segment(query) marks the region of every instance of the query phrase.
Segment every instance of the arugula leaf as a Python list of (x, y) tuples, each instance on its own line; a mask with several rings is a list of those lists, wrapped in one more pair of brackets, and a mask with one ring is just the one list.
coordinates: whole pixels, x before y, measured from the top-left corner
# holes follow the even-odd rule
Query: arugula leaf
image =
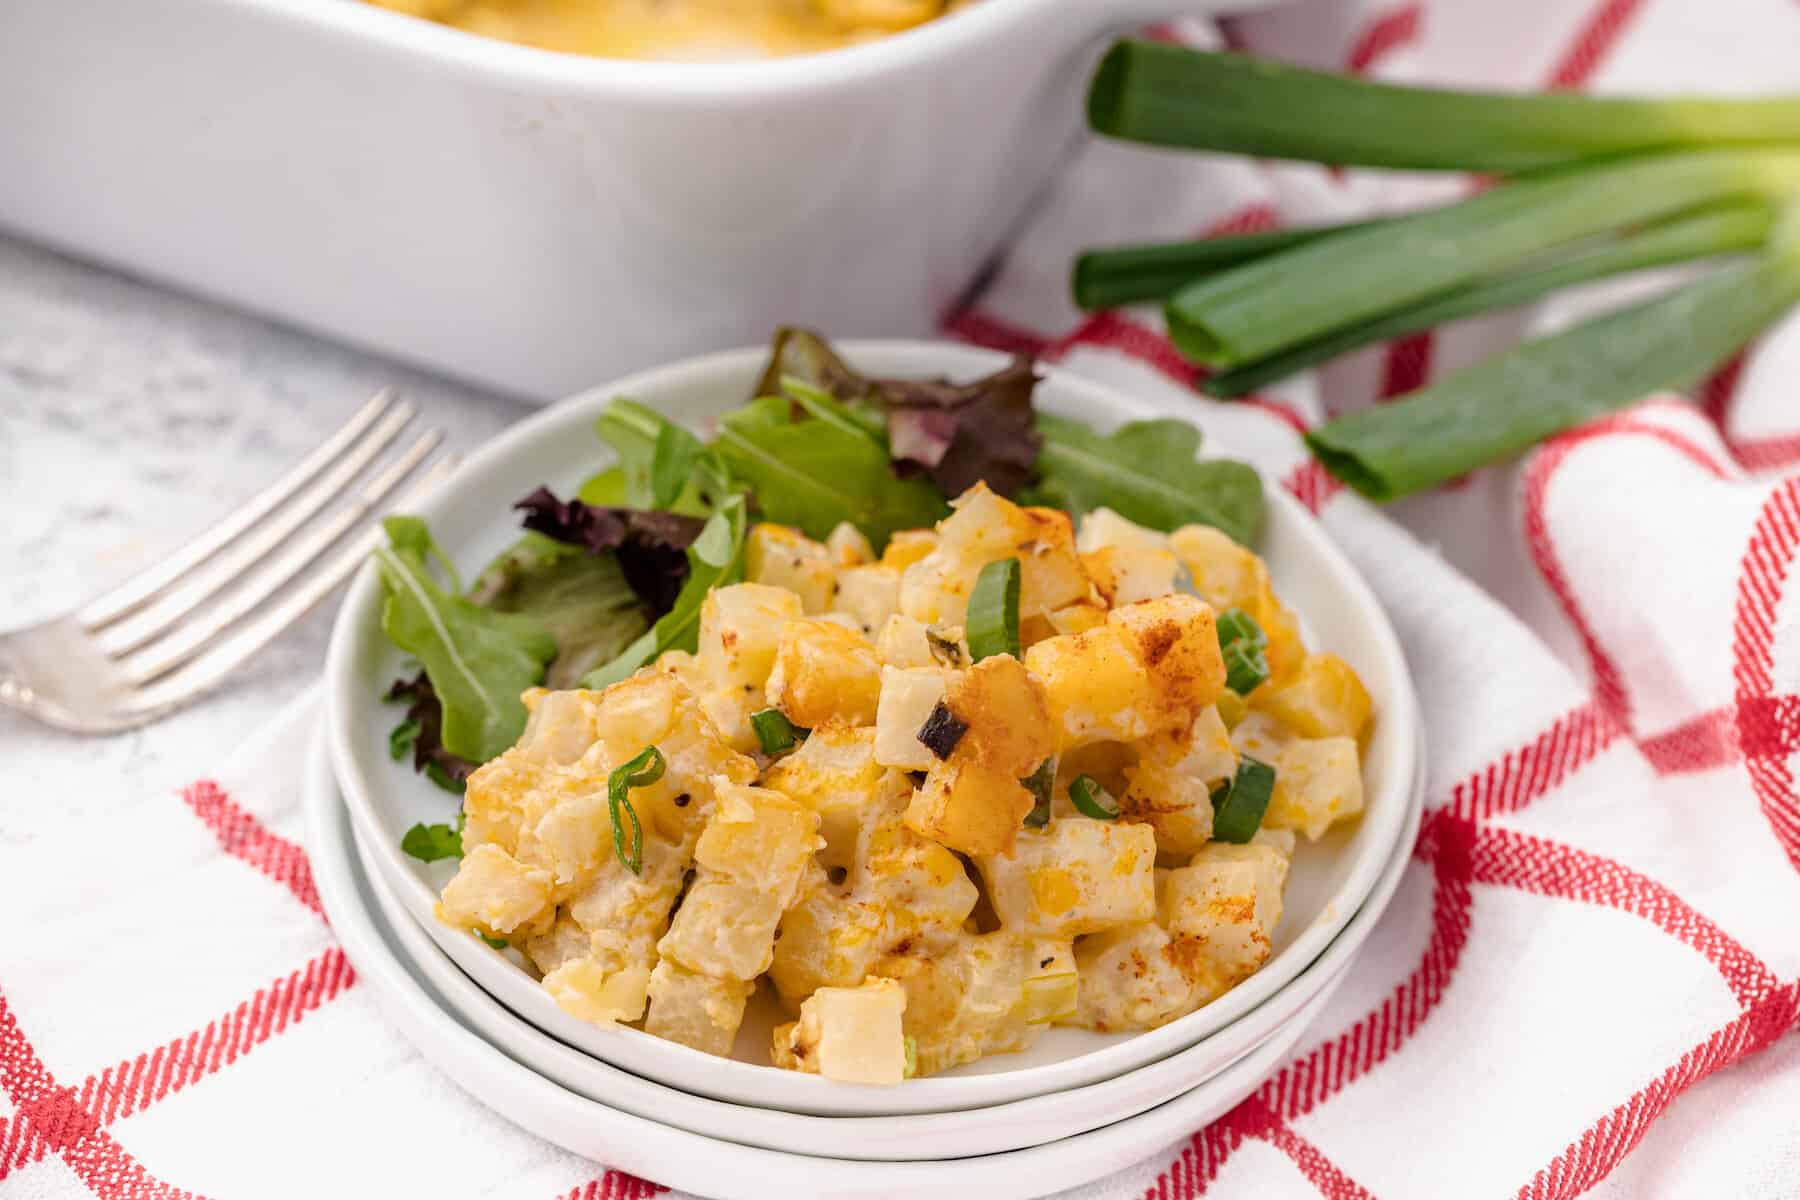
[(481, 572), (471, 589), (470, 600), (497, 611), (534, 616), (555, 639), (557, 650), (544, 679), (545, 686), (555, 689), (574, 688), (584, 674), (612, 659), (649, 627), (651, 619), (624, 577), (619, 561), (610, 553), (594, 555), (537, 533), (528, 533)]
[(1104, 506), (1139, 524), (1165, 532), (1191, 522), (1215, 526), (1245, 546), (1254, 545), (1262, 524), (1263, 498), (1260, 477), (1250, 465), (1230, 460), (1196, 460), (1201, 438), (1198, 428), (1175, 419), (1129, 422), (1107, 437), (1078, 422), (1040, 412), (1037, 424), (1045, 439), (1037, 462), (1038, 482), (1020, 500), (1062, 508), (1076, 516)]
[(718, 442), (719, 451), (734, 477), (750, 483), (764, 519), (797, 527), (815, 539), (824, 540), (838, 523), (848, 521), (861, 531), (879, 552), (893, 532), (934, 523), (949, 511), (942, 494), (926, 480), (898, 480), (890, 470), (888, 449), (878, 438), (840, 422), (815, 419), (793, 420), (789, 398), (769, 395), (723, 417)]
[(445, 859), (460, 859), (464, 854), (460, 831), (446, 824), (427, 825), (420, 823), (409, 828), (401, 839), (401, 849), (410, 856), (428, 863)]
[(610, 504), (639, 509), (662, 509), (691, 516), (706, 517), (733, 491), (731, 480), (716, 451), (700, 442), (692, 433), (646, 406), (624, 398), (614, 398), (596, 420), (596, 429), (619, 456), (618, 477), (607, 471), (586, 482), (577, 497), (590, 504)]
[(478, 764), (497, 756), (518, 739), (527, 718), (519, 693), (538, 682), (557, 649), (556, 641), (533, 616), (489, 610), (440, 587), (429, 570), (428, 557), (440, 555), (422, 519), (399, 515), (383, 521), (391, 544), (373, 551), (385, 592), (381, 624), (390, 641), (420, 660), (442, 707), (443, 745), (452, 754)]
[(696, 649), (700, 609), (709, 590), (741, 580), (744, 538), (747, 524), (746, 504), (742, 495), (733, 495), (724, 500), (687, 551), (690, 575), (671, 608), (647, 631), (610, 662), (584, 675), (579, 686), (598, 690), (627, 677), (668, 649), (692, 650)]

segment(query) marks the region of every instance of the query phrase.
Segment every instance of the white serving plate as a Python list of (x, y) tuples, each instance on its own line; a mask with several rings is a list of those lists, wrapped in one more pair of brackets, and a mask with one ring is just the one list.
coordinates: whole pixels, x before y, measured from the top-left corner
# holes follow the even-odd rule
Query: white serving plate
[(631, 62), (557, 54), (480, 37), (347, 0), (25, 0), (5, 5), (0, 34), (0, 210), (0, 226), (335, 338), (523, 395), (550, 400), (600, 378), (762, 337), (771, 312), (846, 334), (926, 334), (1012, 230), (1080, 132), (1082, 91), (1103, 35), (1153, 18), (1254, 8), (1269, 0), (986, 0), (905, 34), (815, 56), (728, 63)]
[[(1413, 791), (1411, 816), (1401, 842), (1370, 899), (1320, 957), (1281, 992), (1223, 1030), (1167, 1058), (1097, 1084), (968, 1112), (890, 1116), (820, 1116), (750, 1108), (690, 1095), (616, 1069), (526, 1024), (474, 981), (500, 957), (465, 937), (433, 938), (441, 925), (421, 927), (398, 899), (361, 832), (349, 823), (362, 878), (374, 899), (387, 940), (430, 985), (451, 1013), (516, 1059), (576, 1093), (631, 1113), (709, 1137), (773, 1150), (872, 1161), (933, 1160), (1022, 1149), (1082, 1133), (1146, 1111), (1219, 1074), (1295, 1023), (1317, 995), (1334, 987), (1376, 925), (1409, 860), (1423, 794), (1422, 772)], [(321, 739), (308, 761), (306, 787), (331, 793), (326, 803), (343, 806)], [(455, 953), (463, 948), (479, 952), (469, 964)], [(343, 825), (334, 821), (325, 836), (341, 836)]]
[[(1220, 1073), (1161, 1106), (1104, 1128), (1029, 1149), (960, 1159), (916, 1162), (869, 1162), (785, 1153), (709, 1138), (578, 1095), (487, 1042), (453, 1015), (429, 983), (413, 972), (391, 944), (352, 852), (348, 815), (330, 788), (329, 772), (316, 764), (305, 805), (314, 876), (327, 917), (362, 981), (373, 988), (383, 1009), (422, 1054), (473, 1096), (527, 1130), (595, 1161), (678, 1189), (728, 1200), (790, 1200), (798, 1195), (833, 1200), (930, 1200), (978, 1194), (990, 1200), (1023, 1200), (1082, 1185), (1164, 1149), (1235, 1105), (1277, 1067), (1328, 1000), (1335, 984), (1323, 990), (1276, 1036)], [(746, 1118), (753, 1111), (727, 1105)]]
[[(1268, 488), (1268, 522), (1260, 549), (1283, 596), (1305, 619), (1314, 644), (1342, 655), (1357, 669), (1375, 702), (1376, 724), (1364, 758), (1366, 814), (1296, 854), (1271, 959), (1259, 973), (1197, 1012), (1150, 1033), (1104, 1035), (1073, 1029), (1054, 1029), (1025, 1053), (993, 1057), (892, 1089), (858, 1088), (749, 1061), (724, 1060), (626, 1028), (599, 1028), (569, 1019), (538, 987), (507, 989), (506, 1003), (533, 1024), (618, 1067), (686, 1091), (752, 1106), (831, 1115), (923, 1113), (982, 1107), (1075, 1088), (1111, 1078), (1203, 1040), (1275, 995), (1321, 953), (1369, 897), (1400, 836), (1418, 763), (1418, 721), (1410, 681), (1397, 638), (1371, 591), (1304, 508), (1278, 488)], [(627, 395), (696, 425), (746, 398), (764, 359), (763, 349), (742, 349), (668, 366), (589, 391), (517, 425), (471, 456), (450, 483), (419, 509), (448, 553), (466, 569), (478, 567), (518, 536), (510, 504), (541, 483), (566, 494), (608, 459), (592, 428), (593, 417), (614, 395)], [(400, 836), (415, 822), (443, 821), (451, 810), (444, 793), (390, 758), (386, 741), (396, 713), (378, 697), (401, 671), (402, 655), (379, 633), (380, 586), (372, 566), (355, 579), (334, 628), (327, 664), (328, 735), (337, 777), (401, 901), (424, 924), (453, 865), (417, 863), (398, 850)], [(850, 362), (875, 375), (970, 377), (999, 367), (1005, 357), (962, 346), (917, 342), (849, 342), (843, 348)], [(1045, 409), (1108, 428), (1128, 419), (1171, 415), (1166, 410), (1056, 368), (1048, 368), (1036, 396)], [(740, 1057), (755, 1053), (747, 1036), (738, 1042)]]

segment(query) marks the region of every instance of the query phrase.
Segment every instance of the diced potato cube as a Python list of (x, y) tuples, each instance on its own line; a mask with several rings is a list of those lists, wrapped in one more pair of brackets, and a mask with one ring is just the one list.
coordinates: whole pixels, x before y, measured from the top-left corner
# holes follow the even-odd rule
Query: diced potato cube
[(864, 565), (845, 568), (839, 572), (833, 606), (836, 611), (850, 616), (865, 635), (875, 637), (890, 618), (898, 613), (900, 572), (882, 565)]
[(1197, 593), (1218, 611), (1236, 607), (1255, 615), (1259, 587), (1266, 572), (1258, 556), (1216, 528), (1202, 525), (1189, 525), (1176, 529), (1169, 537), (1169, 544), (1187, 568)]
[[(568, 902), (568, 916), (588, 935), (588, 954), (602, 972), (637, 977), (639, 990), (656, 960), (655, 946), (667, 929), (669, 916), (691, 859), (691, 847), (671, 846), (654, 837), (644, 839), (639, 873), (633, 873), (611, 853), (584, 889)], [(641, 1015), (641, 1004), (638, 1011), (622, 1020), (632, 1020)]]
[(789, 1009), (796, 1012), (800, 1003), (821, 986), (853, 986), (866, 975), (886, 948), (884, 906), (873, 901), (855, 899), (819, 879), (781, 919), (779, 938), (775, 941), (769, 975)]
[(766, 788), (727, 784), (719, 788), (717, 806), (695, 846), (694, 860), (703, 870), (702, 880), (718, 875), (770, 895), (782, 908), (792, 901), (805, 867), (820, 844), (818, 813), (777, 791)]
[(648, 980), (649, 1006), (644, 1028), (649, 1033), (720, 1057), (729, 1057), (748, 997), (754, 989), (754, 982), (713, 977), (688, 971), (666, 959), (658, 964)]
[(576, 958), (566, 962), (543, 978), (543, 986), (560, 1008), (578, 1019), (598, 1024), (635, 1021), (644, 1015), (651, 972), (649, 965), (639, 965), (620, 970), (608, 970), (604, 964), (591, 958)]
[(1223, 690), (1224, 674), (1212, 610), (1195, 598), (1178, 593), (1112, 610), (1104, 626), (1083, 633), (1055, 637), (1032, 646), (1025, 654), (1026, 667), (1044, 685), (1064, 749), (1099, 740), (1134, 741), (1163, 730), (1185, 727)]
[(1251, 756), (1273, 766), (1277, 765), (1281, 755), (1294, 738), (1287, 728), (1263, 711), (1251, 710), (1231, 729), (1231, 743), (1238, 754)]
[(1185, 976), (1211, 998), (1260, 968), (1270, 954), (1272, 935), (1282, 913), (1282, 896), (1289, 860), (1271, 845), (1253, 843), (1242, 845), (1214, 843), (1204, 848), (1187, 867), (1164, 873), (1159, 892), (1159, 921), (1173, 938), (1173, 953)]
[(867, 537), (851, 523), (846, 521), (840, 523), (832, 530), (825, 543), (834, 564), (840, 568), (856, 566), (872, 562), (875, 557), (872, 547)]
[(1072, 942), (1066, 939), (1038, 939), (1029, 950), (1022, 992), (1023, 1017), (1029, 1024), (1051, 1024), (1073, 1019), (1078, 1011), (1079, 978)]
[(1298, 667), (1305, 653), (1296, 622), (1275, 595), (1267, 568), (1261, 559), (1217, 529), (1196, 525), (1182, 527), (1169, 536), (1172, 548), (1188, 569), (1197, 593), (1220, 611), (1239, 607), (1257, 621), (1270, 642), (1266, 652), (1273, 679), (1282, 679)]
[(834, 553), (825, 545), (812, 540), (796, 529), (771, 523), (761, 523), (752, 527), (747, 535), (745, 550), (745, 577), (751, 583), (783, 588), (798, 595), (807, 614), (821, 613), (831, 609), (833, 586), (837, 568)]
[(882, 626), (877, 644), (877, 653), (884, 665), (906, 668), (929, 667), (960, 669), (969, 665), (972, 660), (962, 627), (955, 625), (929, 626), (896, 612)]
[(1365, 804), (1357, 743), (1350, 737), (1294, 740), (1283, 749), (1276, 765), (1276, 780), (1264, 823), (1276, 829), (1298, 829), (1310, 840), (1318, 840), (1334, 822), (1359, 814)]
[(1045, 1026), (1027, 1021), (1022, 989), (1033, 941), (1005, 931), (977, 936), (963, 936), (934, 954), (895, 956), (883, 961), (877, 973), (899, 980), (908, 995), (903, 1020), (904, 1032), (914, 1038), (918, 1075), (931, 1074), (994, 1053), (1023, 1049), (1032, 1043)]
[(952, 502), (953, 514), (938, 525), (938, 543), (929, 554), (908, 566), (901, 579), (900, 611), (924, 623), (965, 621), (969, 594), (982, 568), (993, 561), (1017, 556), (1021, 565), (1020, 611), (1023, 618), (1044, 614), (1087, 597), (1089, 586), (1075, 550), (1072, 525), (1066, 513), (1051, 509), (1021, 508), (979, 483)]
[(522, 940), (519, 947), (541, 976), (548, 975), (567, 962), (587, 957), (590, 950), (590, 939), (586, 931), (566, 913), (559, 913), (549, 930)]
[(986, 856), (977, 860), (995, 912), (1005, 929), (1022, 934), (1066, 938), (1150, 919), (1155, 913), (1154, 868), (1157, 853), (1154, 833), (1148, 826), (1071, 817), (1055, 819), (1042, 829), (1022, 829), (1011, 852)]
[(1251, 844), (1266, 845), (1277, 850), (1285, 857), (1291, 859), (1295, 851), (1297, 843), (1297, 836), (1294, 831), (1287, 829), (1275, 829), (1264, 825), (1252, 836)]
[(819, 842), (817, 813), (774, 791), (726, 784), (720, 791), (718, 805), (695, 846), (696, 875), (657, 949), (661, 955), (690, 970), (725, 978), (751, 980), (768, 968), (776, 929), (784, 910), (792, 903)]
[(933, 766), (925, 783), (915, 792), (905, 818), (907, 827), (922, 836), (971, 855), (998, 853), (1011, 847), (1020, 824), (1036, 802), (1014, 772), (993, 769), (974, 761), (955, 758)]
[(529, 934), (549, 928), (554, 921), (553, 880), (549, 871), (523, 865), (496, 845), (484, 844), (464, 854), (457, 872), (444, 889), (438, 909), (439, 919), (460, 930), (477, 929), (491, 937), (504, 937), (520, 929)]
[(941, 669), (883, 667), (881, 671), (881, 689), (877, 706), (875, 758), (880, 765), (905, 770), (927, 770), (939, 762), (931, 750), (918, 740), (918, 734), (935, 707), (944, 697), (948, 681), (947, 673)]
[(1103, 604), (1083, 601), (1049, 612), (1046, 619), (1054, 634), (1073, 634), (1085, 632), (1104, 624), (1107, 610)]
[(698, 878), (689, 888), (666, 933), (656, 947), (664, 962), (674, 962), (688, 969), (715, 977), (752, 980), (770, 967), (774, 937), (785, 907), (773, 897), (751, 886), (716, 878)]
[(980, 898), (960, 859), (940, 843), (922, 836), (895, 819), (869, 824), (860, 846), (858, 866), (852, 877), (857, 896), (880, 902), (889, 913), (888, 928), (896, 938), (939, 931), (959, 931)]
[(1145, 549), (1132, 546), (1109, 545), (1081, 556), (1081, 563), (1096, 590), (1107, 605), (1115, 607), (1167, 595), (1175, 591), (1175, 584), (1180, 565), (1174, 554), (1166, 549)]
[(698, 657), (711, 678), (722, 684), (760, 689), (774, 665), (782, 626), (804, 614), (800, 596), (790, 590), (753, 583), (742, 583), (712, 590), (707, 595), (701, 607)]
[(893, 534), (879, 561), (883, 565), (902, 572), (908, 567), (929, 555), (936, 547), (939, 538), (935, 530), (902, 530)]
[(906, 991), (894, 980), (870, 978), (859, 987), (821, 987), (802, 1004), (799, 1021), (776, 1030), (772, 1057), (778, 1067), (814, 1073), (842, 1082), (891, 1085), (903, 1081), (906, 1065), (903, 1025)]
[(862, 725), (874, 723), (881, 687), (881, 668), (872, 643), (860, 633), (824, 620), (789, 621), (780, 631), (776, 656), (767, 684), (767, 700), (799, 727), (816, 728), (831, 723)]
[(1169, 537), (1161, 532), (1136, 524), (1108, 508), (1102, 507), (1088, 512), (1082, 519), (1077, 545), (1079, 552), (1089, 554), (1104, 548), (1151, 551), (1169, 549)]
[(1145, 823), (1155, 831), (1159, 856), (1184, 863), (1211, 838), (1213, 819), (1211, 787), (1235, 774), (1237, 757), (1216, 707), (1208, 706), (1187, 730), (1164, 732), (1138, 744), (1138, 761), (1124, 769), (1126, 785), (1118, 799), (1123, 820)]
[(1290, 678), (1261, 686), (1251, 694), (1251, 701), (1305, 738), (1360, 737), (1369, 720), (1372, 702), (1356, 673), (1345, 661), (1333, 654), (1309, 654)]
[(1030, 774), (1058, 748), (1044, 689), (1019, 661), (1006, 654), (989, 657), (951, 678), (945, 700), (952, 713), (967, 724), (967, 731), (955, 748), (953, 756), (1021, 778)]
[(875, 730), (870, 727), (855, 728), (827, 724), (815, 730), (795, 751), (774, 761), (765, 772), (763, 784), (814, 810), (820, 817), (820, 831), (825, 843), (818, 858), (827, 868), (838, 867), (847, 871), (854, 863), (862, 827), (878, 797), (878, 790), (885, 772), (874, 758)]
[(1158, 923), (1146, 921), (1116, 928), (1080, 939), (1075, 948), (1079, 979), (1076, 1014), (1069, 1023), (1104, 1032), (1153, 1029), (1195, 1010), (1203, 998), (1178, 967), (1171, 937)]

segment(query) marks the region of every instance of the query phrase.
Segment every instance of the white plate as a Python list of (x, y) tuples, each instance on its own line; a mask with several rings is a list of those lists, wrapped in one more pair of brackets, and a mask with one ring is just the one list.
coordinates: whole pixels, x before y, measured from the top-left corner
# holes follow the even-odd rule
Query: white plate
[[(1418, 721), (1406, 665), (1395, 634), (1369, 589), (1304, 508), (1278, 488), (1269, 487), (1267, 529), (1260, 547), (1281, 593), (1304, 618), (1316, 645), (1342, 655), (1357, 669), (1375, 701), (1376, 724), (1364, 759), (1366, 814), (1296, 854), (1273, 956), (1261, 972), (1197, 1012), (1150, 1033), (1104, 1035), (1073, 1029), (1054, 1029), (1023, 1054), (996, 1056), (892, 1089), (856, 1087), (751, 1062), (723, 1060), (628, 1028), (600, 1028), (572, 1022), (537, 987), (506, 1001), (528, 1021), (617, 1066), (691, 1092), (754, 1106), (831, 1115), (921, 1113), (982, 1107), (1079, 1087), (1118, 1075), (1206, 1038), (1273, 996), (1321, 953), (1367, 899), (1398, 840), (1417, 766)], [(511, 503), (542, 483), (566, 494), (609, 459), (592, 428), (594, 417), (613, 396), (628, 395), (681, 420), (697, 425), (745, 399), (766, 355), (751, 347), (676, 364), (585, 393), (524, 421), (469, 458), (453, 480), (420, 508), (444, 549), (466, 569), (476, 569), (518, 536)], [(444, 794), (388, 754), (387, 738), (397, 713), (378, 698), (402, 671), (403, 656), (379, 632), (380, 583), (371, 566), (357, 576), (336, 623), (328, 656), (328, 735), (339, 784), (406, 908), (424, 923), (453, 865), (417, 863), (398, 851), (399, 838), (412, 823), (444, 821), (451, 810)], [(850, 342), (843, 349), (856, 366), (875, 375), (971, 377), (1000, 367), (1006, 357), (967, 347), (923, 342)], [(1036, 397), (1045, 409), (1108, 429), (1126, 420), (1170, 415), (1169, 411), (1054, 368), (1047, 368)]]
[[(1118, 1077), (1081, 1088), (978, 1110), (978, 1120), (969, 1113), (826, 1117), (750, 1108), (693, 1096), (617, 1070), (529, 1026), (474, 984), (426, 934), (396, 897), (360, 830), (351, 828), (362, 873), (377, 905), (389, 941), (441, 997), (447, 1008), (497, 1046), (544, 1075), (590, 1099), (702, 1135), (775, 1150), (875, 1161), (924, 1160), (994, 1153), (1033, 1146), (1091, 1130), (1150, 1109), (1211, 1078), (1289, 1027), (1315, 996), (1331, 987), (1358, 953), (1404, 871), (1422, 797), (1422, 776), (1404, 841), (1365, 906), (1319, 958), (1288, 987), (1238, 1021), (1192, 1047)], [(322, 744), (308, 762), (307, 787), (330, 792), (329, 804), (342, 805)], [(483, 964), (498, 957), (469, 939), (446, 930), (454, 947), (469, 947)]]
[(414, 974), (387, 940), (351, 849), (348, 815), (331, 790), (329, 774), (315, 764), (305, 806), (315, 882), (332, 928), (363, 981), (373, 988), (382, 1007), (419, 1051), (469, 1093), (530, 1132), (596, 1161), (679, 1189), (729, 1200), (790, 1200), (796, 1196), (852, 1200), (896, 1200), (980, 1194), (989, 1200), (1035, 1197), (1081, 1185), (1161, 1150), (1232, 1108), (1278, 1066), (1330, 997), (1326, 987), (1276, 1036), (1216, 1076), (1161, 1106), (1111, 1126), (1030, 1149), (952, 1160), (918, 1162), (863, 1162), (786, 1153), (712, 1139), (578, 1095), (512, 1058), (458, 1021), (427, 982)]

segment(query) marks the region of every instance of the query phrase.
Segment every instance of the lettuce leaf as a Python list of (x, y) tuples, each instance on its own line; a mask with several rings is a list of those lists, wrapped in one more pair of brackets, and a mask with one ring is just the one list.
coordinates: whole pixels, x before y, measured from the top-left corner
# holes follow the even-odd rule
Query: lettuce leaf
[(688, 575), (688, 563), (684, 551), (702, 532), (704, 520), (663, 511), (589, 505), (580, 500), (560, 501), (548, 488), (540, 487), (513, 506), (526, 514), (522, 522), (527, 530), (594, 555), (614, 556), (626, 582), (655, 618), (670, 610)]
[(821, 419), (803, 411), (803, 419), (794, 419), (794, 400), (786, 396), (766, 396), (726, 415), (721, 423), (717, 449), (734, 478), (748, 482), (764, 519), (796, 527), (822, 541), (838, 523), (847, 521), (860, 530), (879, 552), (894, 531), (935, 523), (949, 511), (941, 491), (924, 479), (901, 480), (892, 473), (887, 445), (849, 418)]
[(1047, 414), (1038, 414), (1038, 427), (1045, 439), (1037, 462), (1038, 482), (1019, 497), (1023, 501), (1065, 509), (1075, 516), (1103, 506), (1141, 525), (1166, 532), (1190, 522), (1215, 526), (1243, 545), (1254, 546), (1261, 529), (1264, 505), (1260, 476), (1250, 465), (1228, 459), (1197, 460), (1201, 434), (1195, 426), (1173, 419), (1128, 422), (1110, 435), (1101, 435), (1081, 423)]
[(556, 641), (557, 652), (545, 675), (544, 685), (553, 689), (575, 688), (584, 674), (613, 658), (649, 627), (652, 619), (627, 582), (619, 563), (611, 553), (593, 554), (536, 533), (528, 533), (481, 572), (468, 597), (477, 604), (502, 612), (526, 614), (538, 620)]
[(431, 572), (428, 560), (442, 557), (422, 519), (397, 515), (383, 521), (390, 543), (373, 551), (385, 592), (381, 626), (390, 640), (420, 661), (442, 708), (442, 744), (453, 755), (478, 764), (495, 757), (516, 741), (527, 719), (519, 694), (542, 679), (546, 665), (557, 652), (556, 640), (534, 616), (490, 610), (439, 586)]

